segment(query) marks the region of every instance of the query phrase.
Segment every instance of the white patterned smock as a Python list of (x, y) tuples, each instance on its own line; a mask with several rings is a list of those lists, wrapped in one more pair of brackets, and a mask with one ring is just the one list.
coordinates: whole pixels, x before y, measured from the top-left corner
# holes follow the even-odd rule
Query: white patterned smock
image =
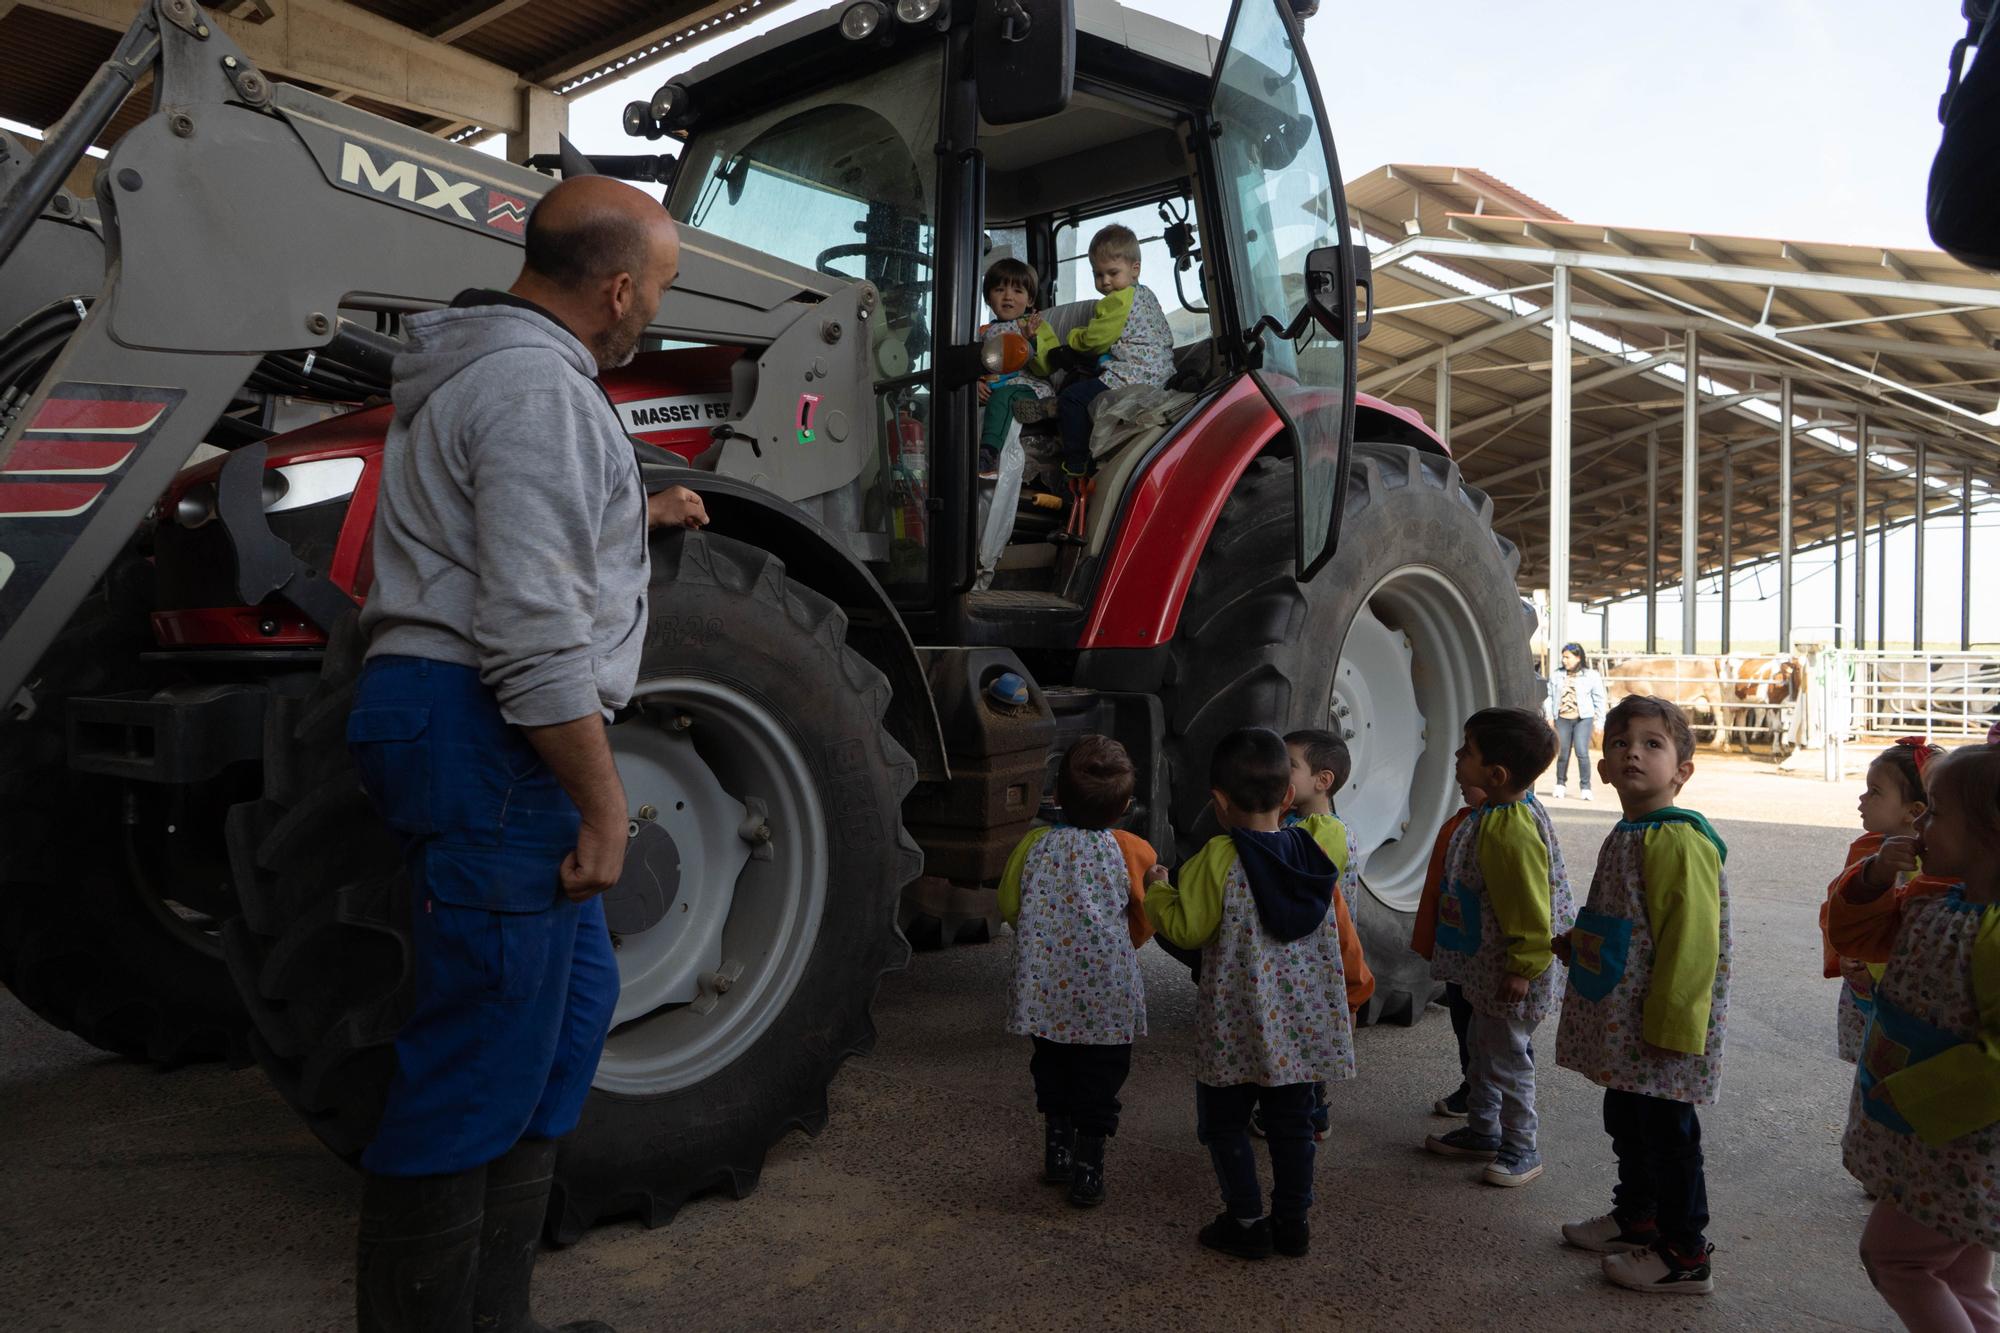
[(1322, 926), (1300, 939), (1285, 944), (1264, 929), (1244, 871), (1230, 849), (1221, 918), (1215, 937), (1203, 948), (1197, 1015), (1196, 1076), (1200, 1082), (1218, 1087), (1247, 1084), (1275, 1087), (1304, 1082), (1345, 1080), (1356, 1072), (1337, 919), (1330, 906)]
[[(1913, 1220), (1957, 1242), (2000, 1250), (2000, 1122), (1934, 1146), (1871, 1115), (1863, 1104), (1863, 1086), (1871, 1073), (1887, 1074), (1908, 1051), (1876, 1048), (1885, 1035), (1872, 1026), (1857, 1074), (1843, 1145), (1843, 1165), (1869, 1191), (1892, 1202)], [(1973, 987), (1973, 950), (1986, 910), (1954, 891), (1906, 900), (1886, 969), (1876, 988), (1878, 1025), (1886, 1004), (1960, 1042), (1977, 1040), (1980, 1022)]]
[(1146, 1034), (1144, 987), (1128, 921), (1133, 879), (1115, 832), (1058, 826), (1047, 831), (1028, 851), (1021, 873), (1019, 915), (1015, 922), (1015, 966), (1010, 988), (1007, 1031), (1066, 1044), (1127, 1044)]
[(1491, 902), (1479, 856), (1481, 831), (1489, 821), (1524, 804), (1548, 855), (1549, 926), (1553, 936), (1567, 930), (1573, 914), (1570, 888), (1559, 844), (1546, 811), (1531, 794), (1518, 803), (1483, 806), (1466, 818), (1453, 835), (1445, 861), (1445, 881), (1439, 895), (1438, 927), (1431, 960), (1433, 979), (1459, 984), (1468, 1002), (1480, 1013), (1534, 1025), (1554, 1010), (1562, 993), (1566, 969), (1552, 956), (1545, 970), (1531, 980), (1525, 1000), (1505, 1005), (1496, 998), (1502, 978), (1509, 974), (1507, 940)]
[[(1716, 1101), (1721, 1080), (1731, 962), (1728, 883), (1711, 846), (1700, 858), (1705, 866), (1713, 863), (1719, 937), (1712, 983), (1706, 991), (1706, 1022), (1700, 1024), (1698, 999), (1682, 1025), (1695, 1024), (1700, 1032), (1686, 1035), (1685, 1045), (1701, 1044), (1700, 1054), (1648, 1046), (1645, 1007), (1654, 987), (1658, 952), (1646, 884), (1647, 840), (1704, 839), (1693, 823), (1619, 822), (1602, 845), (1588, 897), (1571, 934), (1572, 958), (1557, 1038), (1557, 1062), (1604, 1087), (1697, 1105)], [(1705, 873), (1694, 891), (1707, 896)], [(1703, 849), (1691, 843), (1679, 850), (1691, 854)]]

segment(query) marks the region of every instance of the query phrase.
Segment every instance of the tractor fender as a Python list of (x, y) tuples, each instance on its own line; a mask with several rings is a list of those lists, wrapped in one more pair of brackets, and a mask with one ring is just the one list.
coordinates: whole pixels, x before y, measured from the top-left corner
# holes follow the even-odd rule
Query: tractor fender
[(793, 505), (746, 481), (680, 466), (645, 463), (641, 469), (649, 491), (668, 483), (684, 485), (701, 495), (710, 518), (710, 530), (756, 546), (782, 560), (788, 577), (829, 598), (849, 615), (848, 644), (888, 677), (895, 700), (885, 719), (889, 732), (915, 760), (921, 781), (941, 781), (950, 777), (941, 725), (921, 661), (893, 603), (866, 567), (848, 551), (837, 535)]
[[(1228, 497), (1253, 460), (1264, 453), (1285, 448), (1283, 423), (1252, 379), (1242, 375), (1196, 413), (1183, 429), (1164, 440), (1123, 501), (1124, 517), (1106, 557), (1091, 612), (1077, 644), (1080, 649), (1154, 648), (1172, 640), (1197, 566)], [(1415, 412), (1366, 395), (1357, 395), (1355, 438), (1405, 444), (1449, 457), (1449, 450)]]

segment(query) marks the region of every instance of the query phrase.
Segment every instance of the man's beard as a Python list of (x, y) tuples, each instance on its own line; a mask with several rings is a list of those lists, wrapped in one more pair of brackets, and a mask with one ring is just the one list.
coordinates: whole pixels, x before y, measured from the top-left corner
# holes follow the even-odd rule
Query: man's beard
[(634, 358), (648, 321), (647, 317), (635, 308), (618, 325), (604, 331), (590, 348), (600, 371), (617, 369), (628, 365)]

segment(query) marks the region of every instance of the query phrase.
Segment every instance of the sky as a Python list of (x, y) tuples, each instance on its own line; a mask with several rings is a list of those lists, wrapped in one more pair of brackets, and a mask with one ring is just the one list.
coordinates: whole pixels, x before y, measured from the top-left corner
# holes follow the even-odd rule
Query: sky
[[(1305, 29), (1345, 178), (1394, 162), (1478, 167), (1579, 222), (1909, 248), (1929, 246), (1923, 214), (1926, 175), (1940, 134), (1935, 114), (1952, 44), (1965, 30), (1954, 0), (1686, 0), (1676, 5), (1578, 5), (1572, 0), (1435, 0), (1425, 5), (1371, 5), (1326, 0)], [(571, 138), (588, 152), (648, 151), (619, 126), (622, 107), (736, 38), (722, 38), (578, 96), (571, 104)], [(1955, 647), (1958, 635), (1957, 521), (1933, 522), (1925, 597), (1928, 640)], [(1776, 638), (1775, 574), (1768, 570), (1738, 573), (1734, 628), (1739, 641)], [(1795, 621), (1802, 637), (1833, 622), (1831, 559), (1807, 555), (1797, 564)], [(1907, 638), (1916, 592), (1908, 531), (1889, 539), (1888, 614), (1892, 641)], [(1229, 9), (1221, 0), (1132, 0), (1132, 6), (1219, 37)], [(1988, 515), (1974, 536), (1976, 566), (2000, 562), (2000, 515)], [(2000, 599), (1975, 599), (1974, 640), (2000, 643)], [(1642, 602), (1613, 611), (1613, 639), (1634, 641), (1643, 634)], [(826, 5), (796, 0), (744, 25), (751, 34)], [(1679, 603), (1669, 596), (1659, 604), (1665, 648), (1678, 647)], [(1714, 645), (1720, 610), (1712, 601), (1702, 607), (1703, 640)], [(1597, 642), (1597, 619), (1575, 621), (1580, 637)]]

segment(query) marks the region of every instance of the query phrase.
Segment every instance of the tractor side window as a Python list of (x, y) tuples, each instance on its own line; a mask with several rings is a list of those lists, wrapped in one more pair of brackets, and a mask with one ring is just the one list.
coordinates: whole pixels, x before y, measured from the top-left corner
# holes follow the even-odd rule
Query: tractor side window
[[(1090, 238), (1106, 225), (1121, 224), (1131, 229), (1141, 240), (1140, 281), (1154, 292), (1167, 316), (1176, 347), (1184, 347), (1210, 337), (1211, 324), (1200, 288), (1202, 267), (1198, 260), (1180, 272), (1167, 242), (1167, 231), (1174, 224), (1162, 216), (1161, 204), (1151, 203), (1059, 223), (1054, 234), (1057, 257), (1054, 304), (1097, 299), (1087, 253)], [(1183, 197), (1166, 202), (1169, 215), (1177, 219), (1189, 215), (1188, 201)]]
[(936, 174), (942, 49), (934, 48), (889, 70), (808, 95), (730, 125), (704, 131), (691, 140), (668, 207), (675, 216), (705, 231), (842, 279), (871, 281), (880, 293), (880, 313), (870, 326), (876, 395), (874, 455), (863, 474), (858, 543), (885, 584), (928, 584), (928, 436), (931, 427)]

